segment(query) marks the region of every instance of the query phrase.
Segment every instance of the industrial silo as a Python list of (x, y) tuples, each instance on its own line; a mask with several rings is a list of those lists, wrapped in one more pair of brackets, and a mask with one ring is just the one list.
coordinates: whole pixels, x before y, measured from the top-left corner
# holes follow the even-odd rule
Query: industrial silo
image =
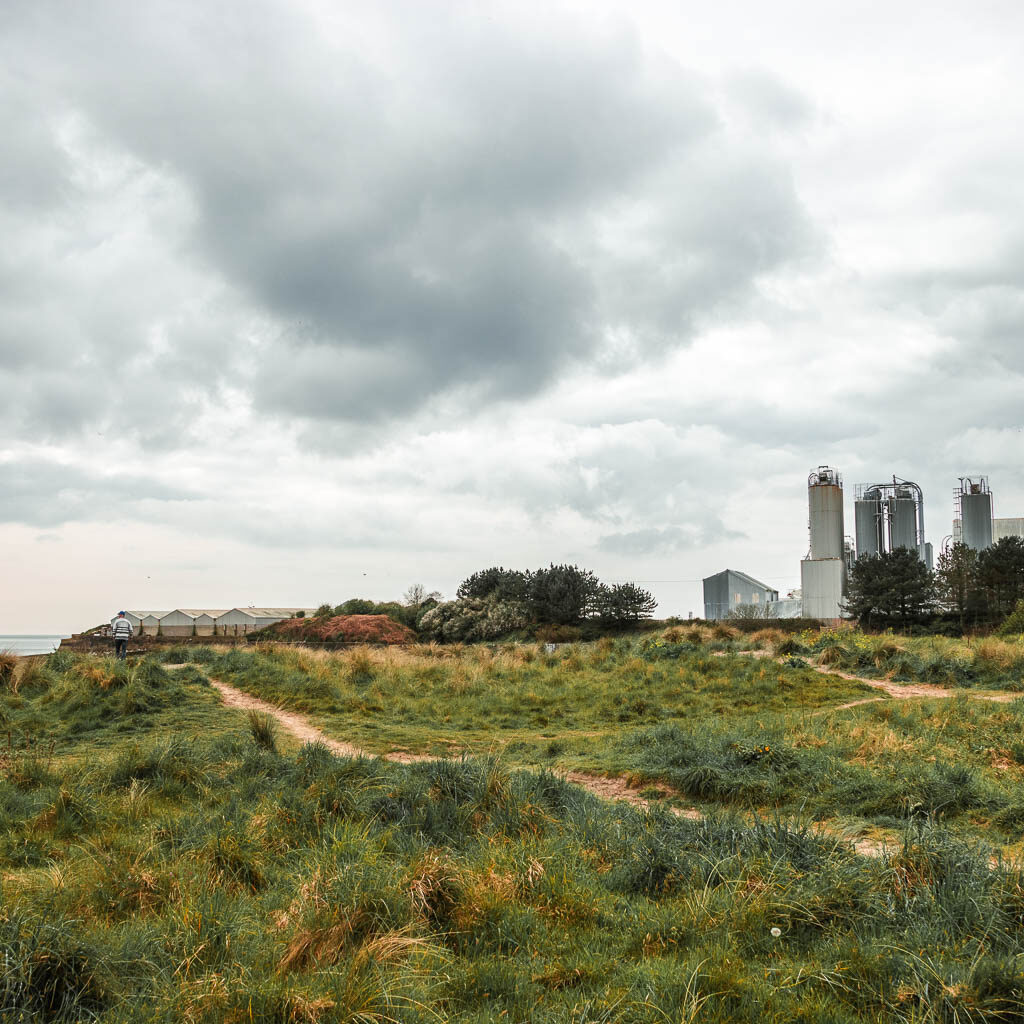
[(843, 499), (842, 481), (838, 472), (827, 466), (820, 466), (808, 476), (808, 493), (810, 528), (810, 558), (814, 560), (843, 558), (844, 530)]
[(869, 487), (865, 489), (862, 484), (858, 489), (858, 496), (855, 501), (856, 557), (863, 555), (878, 555), (884, 548), (883, 513), (880, 489), (876, 487)]
[(918, 518), (917, 505), (914, 492), (909, 487), (895, 486), (893, 495), (888, 498), (888, 514), (890, 534), (890, 551), (902, 547), (918, 552), (917, 522)]
[(801, 562), (802, 608), (805, 616), (836, 622), (843, 613), (843, 601), (846, 589), (846, 570), (842, 479), (838, 472), (828, 466), (820, 466), (808, 476), (808, 496), (810, 539), (810, 552)]
[(984, 550), (992, 545), (993, 537), (992, 495), (989, 489), (987, 478), (960, 478), (960, 488), (957, 496), (961, 522), (961, 531), (963, 543), (977, 551)]

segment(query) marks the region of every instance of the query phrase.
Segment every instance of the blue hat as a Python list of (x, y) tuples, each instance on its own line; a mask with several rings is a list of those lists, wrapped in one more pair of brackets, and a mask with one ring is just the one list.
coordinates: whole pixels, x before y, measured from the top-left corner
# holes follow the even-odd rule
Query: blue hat
[(118, 613), (119, 616), (123, 616), (127, 613), (123, 610), (122, 610)]

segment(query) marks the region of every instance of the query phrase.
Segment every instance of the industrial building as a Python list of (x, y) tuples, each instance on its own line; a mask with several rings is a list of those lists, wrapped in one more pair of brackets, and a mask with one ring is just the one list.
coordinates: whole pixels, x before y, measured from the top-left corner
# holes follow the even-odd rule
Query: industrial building
[(959, 487), (954, 493), (954, 517), (952, 531), (952, 542), (962, 543), (980, 552), (1005, 537), (1018, 537), (1024, 539), (1024, 517), (994, 518), (994, 500), (987, 476), (959, 477)]
[[(848, 575), (859, 556), (880, 554), (905, 548), (916, 553), (930, 571), (934, 568), (933, 545), (925, 539), (923, 490), (917, 483), (893, 475), (890, 481), (857, 485), (854, 507), (856, 545), (845, 533), (843, 480), (834, 468), (822, 465), (808, 475), (809, 551), (801, 561), (801, 588), (779, 601), (778, 592), (744, 573), (729, 569), (703, 580), (705, 619), (721, 619), (741, 605), (760, 605), (766, 609), (766, 617), (804, 617), (835, 622), (844, 616)], [(1024, 537), (1024, 518), (994, 519), (992, 494), (986, 476), (960, 478), (956, 494), (952, 541), (962, 541), (979, 552), (1005, 537)]]
[(855, 494), (855, 527), (857, 556), (875, 555), (902, 547), (916, 552), (929, 569), (933, 569), (933, 549), (925, 539), (923, 491), (918, 484), (893, 476), (891, 482), (858, 485)]
[(991, 546), (993, 542), (993, 497), (986, 476), (960, 478), (958, 488), (954, 495), (954, 539), (977, 551), (981, 551)]
[(819, 466), (808, 475), (808, 496), (810, 547), (807, 555), (801, 562), (801, 580), (802, 610), (805, 617), (836, 621), (842, 616), (847, 582), (847, 547), (844, 528), (843, 486), (840, 474), (829, 466)]
[(704, 609), (704, 619), (709, 620), (717, 620), (726, 618), (739, 607), (760, 609), (769, 604), (778, 601), (779, 596), (778, 592), (750, 576), (737, 570), (727, 569), (703, 579)]
[(1005, 537), (1018, 537), (1024, 539), (1024, 518), (1016, 517), (1008, 518), (996, 518), (992, 520), (993, 534), (993, 543), (997, 542)]
[[(172, 636), (241, 635), (295, 616), (300, 612), (311, 616), (316, 609), (310, 608), (260, 608), (252, 607), (225, 609), (207, 609), (183, 608), (161, 611), (139, 610), (126, 610), (125, 615), (137, 634)], [(111, 625), (117, 619), (115, 615), (111, 620)]]

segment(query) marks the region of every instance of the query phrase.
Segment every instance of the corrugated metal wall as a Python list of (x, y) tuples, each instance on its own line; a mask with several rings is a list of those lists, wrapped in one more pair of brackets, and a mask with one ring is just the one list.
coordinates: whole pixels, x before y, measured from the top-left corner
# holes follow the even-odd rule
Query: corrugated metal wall
[(805, 617), (832, 620), (842, 617), (842, 604), (845, 586), (845, 565), (842, 559), (830, 559), (814, 560), (806, 559), (801, 562), (801, 574), (803, 613)]

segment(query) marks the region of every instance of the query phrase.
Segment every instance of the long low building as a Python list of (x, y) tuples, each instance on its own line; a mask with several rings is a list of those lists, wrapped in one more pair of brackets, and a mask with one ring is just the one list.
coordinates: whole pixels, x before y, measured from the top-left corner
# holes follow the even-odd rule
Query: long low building
[[(225, 609), (180, 608), (162, 611), (133, 609), (125, 611), (125, 616), (131, 623), (136, 634), (171, 636), (192, 636), (241, 635), (289, 618), (295, 617), (301, 613), (308, 616), (315, 612), (315, 608), (278, 607), (272, 608), (247, 606)], [(111, 625), (118, 619), (116, 615), (111, 620)]]

